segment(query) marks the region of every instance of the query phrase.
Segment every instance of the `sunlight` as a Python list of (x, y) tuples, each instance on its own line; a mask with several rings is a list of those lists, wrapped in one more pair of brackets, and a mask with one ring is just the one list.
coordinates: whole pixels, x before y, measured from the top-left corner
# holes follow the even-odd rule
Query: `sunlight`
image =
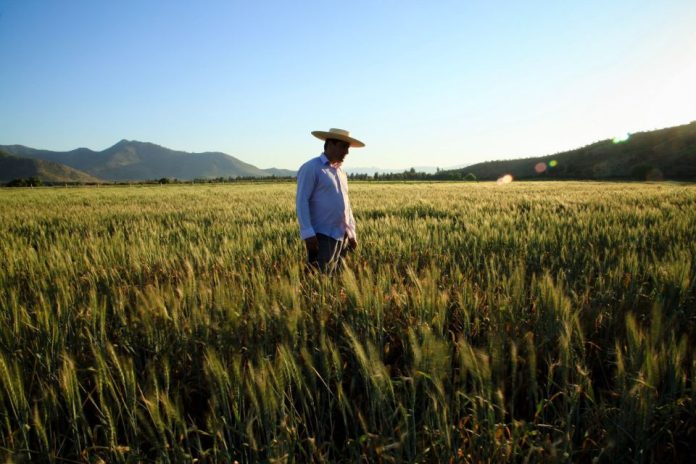
[(613, 138), (613, 143), (616, 144), (621, 143), (626, 141), (630, 138), (630, 134), (629, 133), (625, 133), (625, 134), (620, 135)]
[(513, 177), (509, 174), (507, 174), (497, 179), (497, 184), (499, 185), (508, 184), (512, 182), (513, 181)]

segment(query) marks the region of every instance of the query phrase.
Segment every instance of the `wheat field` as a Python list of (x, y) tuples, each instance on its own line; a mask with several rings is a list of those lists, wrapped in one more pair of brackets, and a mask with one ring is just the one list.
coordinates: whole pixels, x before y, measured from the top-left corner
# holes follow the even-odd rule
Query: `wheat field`
[(5, 461), (100, 462), (571, 462), (686, 462), (696, 454), (696, 185), (568, 182), (488, 183), (353, 183), (350, 192), (358, 227), (359, 247), (340, 276), (305, 275), (304, 254), (294, 212), (294, 183), (0, 189), (0, 455)]

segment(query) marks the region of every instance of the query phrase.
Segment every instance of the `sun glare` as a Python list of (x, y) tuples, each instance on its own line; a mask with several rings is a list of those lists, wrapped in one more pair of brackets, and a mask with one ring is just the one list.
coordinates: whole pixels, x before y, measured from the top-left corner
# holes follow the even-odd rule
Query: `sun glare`
[(630, 137), (630, 135), (629, 133), (625, 133), (625, 134), (620, 135), (613, 138), (613, 143), (617, 144), (620, 143), (627, 141)]
[(513, 181), (513, 177), (511, 175), (507, 174), (497, 179), (497, 184), (499, 185), (508, 184), (512, 182)]

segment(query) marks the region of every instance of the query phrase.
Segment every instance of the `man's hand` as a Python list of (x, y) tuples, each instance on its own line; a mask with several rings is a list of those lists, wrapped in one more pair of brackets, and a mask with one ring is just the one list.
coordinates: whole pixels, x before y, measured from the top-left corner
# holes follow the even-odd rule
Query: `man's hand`
[(349, 250), (353, 251), (354, 250), (357, 248), (357, 240), (354, 238), (348, 238), (348, 246)]
[(305, 244), (308, 252), (311, 253), (317, 253), (319, 249), (319, 245), (318, 240), (316, 236), (313, 236), (306, 239), (305, 240)]

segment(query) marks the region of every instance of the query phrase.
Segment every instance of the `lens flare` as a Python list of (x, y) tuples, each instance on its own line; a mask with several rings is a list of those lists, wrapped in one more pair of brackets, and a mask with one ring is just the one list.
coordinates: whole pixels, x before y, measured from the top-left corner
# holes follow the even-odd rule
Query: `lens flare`
[(552, 167), (556, 167), (558, 163), (557, 162), (556, 160), (552, 160), (549, 162), (549, 166)]
[(547, 167), (546, 163), (542, 162), (540, 162), (536, 164), (534, 168), (537, 174), (538, 173), (542, 173), (546, 171)]
[(616, 144), (621, 143), (626, 141), (630, 138), (630, 134), (628, 133), (624, 133), (626, 134), (623, 134), (613, 138), (613, 143)]
[(511, 175), (507, 174), (497, 179), (497, 184), (499, 185), (508, 184), (512, 182), (513, 178)]

